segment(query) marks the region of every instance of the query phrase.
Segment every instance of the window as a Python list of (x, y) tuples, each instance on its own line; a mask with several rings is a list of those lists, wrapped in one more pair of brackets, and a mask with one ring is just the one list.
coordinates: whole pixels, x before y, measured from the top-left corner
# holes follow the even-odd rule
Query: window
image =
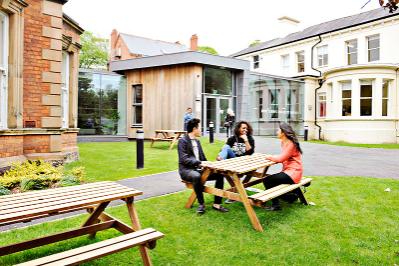
[(282, 55), (281, 58), (281, 65), (283, 73), (288, 73), (289, 71), (289, 56), (288, 54), (286, 55)]
[(358, 50), (358, 46), (357, 39), (353, 40), (351, 40), (346, 42), (347, 55), (347, 59), (348, 65), (357, 64), (358, 60), (358, 56), (357, 54)]
[(132, 86), (133, 91), (132, 92), (133, 97), (132, 102), (132, 112), (133, 122), (132, 120), (133, 125), (142, 125), (143, 121), (142, 116), (143, 96), (143, 89), (142, 84), (137, 84)]
[(360, 88), (360, 115), (363, 116), (371, 116), (372, 114), (372, 91), (373, 87), (372, 85), (372, 81), (361, 81)]
[(329, 46), (325, 45), (317, 48), (317, 54), (318, 66), (320, 67), (327, 66), (328, 64), (328, 47)]
[(271, 107), (270, 115), (271, 113), (270, 118), (278, 118), (279, 116), (279, 103), (278, 99), (280, 92), (280, 90), (278, 89), (270, 89), (269, 91), (270, 109)]
[(253, 68), (255, 69), (259, 68), (259, 55), (255, 55), (254, 57), (253, 55)]
[(389, 84), (390, 82), (386, 80), (383, 81), (382, 92), (382, 116), (388, 116), (388, 108), (389, 90)]
[(263, 91), (259, 91), (257, 92), (258, 98), (258, 118), (261, 119), (263, 118)]
[(318, 96), (318, 117), (326, 117), (326, 93), (319, 93)]
[(342, 116), (351, 116), (351, 105), (352, 95), (351, 82), (343, 82), (342, 85)]
[(300, 73), (305, 71), (305, 58), (304, 51), (301, 51), (296, 53), (297, 61), (297, 71)]
[(61, 117), (62, 123), (61, 127), (64, 128), (68, 128), (69, 116), (69, 55), (65, 50), (62, 54), (62, 71), (61, 76), (62, 74), (61, 95)]
[(4, 13), (0, 12), (0, 129), (4, 129), (7, 128), (7, 114), (8, 104), (7, 106), (8, 94), (7, 92), (8, 84), (7, 70), (8, 66), (8, 16)]
[(368, 53), (368, 62), (377, 61), (380, 59), (380, 36), (378, 35), (375, 35), (367, 37)]

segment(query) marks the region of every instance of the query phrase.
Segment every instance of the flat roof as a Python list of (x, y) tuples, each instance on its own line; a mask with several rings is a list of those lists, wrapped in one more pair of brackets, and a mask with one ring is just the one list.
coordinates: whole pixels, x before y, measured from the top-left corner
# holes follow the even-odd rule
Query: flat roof
[(167, 66), (183, 64), (198, 64), (218, 67), (231, 69), (236, 70), (250, 70), (250, 62), (246, 60), (238, 59), (234, 58), (215, 55), (211, 55), (211, 54), (193, 51), (187, 51), (185, 52), (180, 52), (176, 53), (153, 56), (144, 57), (132, 59), (116, 61), (111, 61), (109, 65), (110, 71), (119, 72), (129, 70), (141, 69), (146, 68)]

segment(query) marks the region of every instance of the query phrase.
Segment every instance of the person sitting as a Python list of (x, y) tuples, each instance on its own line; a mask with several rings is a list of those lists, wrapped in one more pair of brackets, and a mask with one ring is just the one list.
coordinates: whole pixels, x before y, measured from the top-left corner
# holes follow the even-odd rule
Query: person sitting
[(234, 131), (234, 135), (229, 138), (226, 143), (223, 147), (216, 160), (223, 160), (236, 157), (253, 154), (255, 150), (255, 143), (254, 139), (252, 135), (253, 130), (249, 123), (245, 121), (241, 121), (236, 124)]
[[(179, 139), (178, 146), (179, 168), (179, 174), (184, 181), (191, 182), (197, 197), (199, 204), (197, 211), (197, 213), (202, 214), (205, 212), (205, 207), (203, 193), (204, 186), (201, 181), (201, 177), (202, 171), (201, 167), (206, 164), (207, 160), (204, 153), (200, 141), (196, 138), (201, 136), (200, 120), (196, 118), (187, 121), (187, 133), (183, 138)], [(208, 180), (216, 180), (214, 188), (223, 189), (224, 183), (224, 176), (217, 174), (211, 174), (208, 178)], [(222, 199), (221, 197), (215, 196), (213, 207), (216, 210), (222, 212), (228, 212), (228, 209), (221, 205)]]
[[(266, 155), (266, 159), (279, 163), (283, 164), (282, 172), (271, 175), (264, 179), (263, 183), (266, 189), (272, 188), (281, 184), (294, 184), (299, 183), (302, 177), (303, 172), (302, 157), (301, 158), (302, 151), (296, 135), (294, 131), (291, 126), (285, 123), (281, 123), (277, 132), (277, 135), (281, 142), (282, 153), (279, 155)], [(264, 208), (267, 210), (275, 211), (283, 209), (280, 207), (279, 197), (272, 199), (272, 205)], [(301, 194), (300, 187), (293, 191), (297, 195)]]

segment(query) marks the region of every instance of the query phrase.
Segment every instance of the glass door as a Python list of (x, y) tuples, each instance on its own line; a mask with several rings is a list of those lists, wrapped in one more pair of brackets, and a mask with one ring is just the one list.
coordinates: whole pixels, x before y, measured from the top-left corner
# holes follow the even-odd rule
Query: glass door
[(211, 120), (214, 124), (214, 133), (225, 133), (226, 129), (224, 126), (225, 118), (227, 114), (227, 111), (230, 107), (232, 110), (232, 97), (210, 96), (205, 96), (204, 107), (205, 112), (204, 117), (204, 132), (208, 131), (209, 123)]

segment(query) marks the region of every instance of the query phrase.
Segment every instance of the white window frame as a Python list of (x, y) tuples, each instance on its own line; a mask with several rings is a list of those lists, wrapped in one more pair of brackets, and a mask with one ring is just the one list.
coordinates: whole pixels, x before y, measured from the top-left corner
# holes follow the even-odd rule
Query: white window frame
[(61, 112), (62, 128), (68, 128), (69, 126), (69, 83), (70, 73), (69, 55), (66, 51), (62, 51), (62, 70), (64, 75), (62, 75), (64, 80), (62, 80), (61, 91)]
[(253, 58), (253, 67), (254, 69), (258, 69), (260, 66), (260, 56), (258, 55), (254, 55)]
[(290, 55), (288, 54), (284, 54), (286, 55), (281, 55), (281, 64), (282, 72), (286, 74), (287, 73), (289, 72), (290, 64)]
[[(364, 116), (368, 117), (373, 115), (374, 110), (373, 105), (373, 100), (374, 88), (374, 84), (373, 80), (360, 80), (359, 97), (360, 95), (359, 110), (359, 114), (360, 116)], [(369, 115), (362, 115), (361, 112), (361, 104), (362, 100), (371, 100), (371, 114)], [(371, 86), (371, 90), (372, 96), (362, 97), (361, 92), (362, 94), (362, 85), (366, 85)]]
[[(141, 127), (143, 124), (143, 109), (144, 93), (144, 89), (143, 84), (132, 84), (132, 88), (131, 86), (132, 92), (132, 115), (132, 126), (135, 127)], [(141, 90), (142, 96), (141, 103), (136, 102), (136, 88), (137, 86), (141, 86)], [(141, 107), (141, 123), (135, 123), (137, 122), (136, 117), (136, 109), (137, 107)]]
[(319, 67), (324, 67), (328, 66), (328, 60), (329, 62), (328, 53), (328, 45), (325, 45), (317, 47), (317, 63)]
[[(326, 92), (319, 92), (317, 95), (317, 116), (320, 118), (325, 118), (327, 115), (327, 96)], [(324, 115), (321, 115), (320, 110), (321, 104), (324, 103)]]
[[(304, 73), (305, 71), (305, 51), (303, 50), (301, 51), (299, 51), (295, 53), (296, 57), (297, 67), (297, 72), (300, 73)], [(303, 57), (303, 61), (299, 61), (299, 57), (302, 53)], [(300, 71), (300, 67), (298, 66), (301, 64), (303, 64), (303, 71)]]
[[(345, 44), (346, 54), (345, 52), (347, 64), (350, 65), (358, 64), (359, 59), (358, 52), (359, 47), (358, 44), (358, 40), (356, 39), (352, 39), (345, 42)], [(353, 52), (349, 52), (349, 46), (350, 42), (353, 42), (353, 40), (356, 44), (356, 50)], [(350, 58), (352, 54), (356, 54), (356, 62), (350, 62)]]
[[(341, 108), (340, 113), (342, 117), (352, 116), (353, 112), (353, 106), (352, 101), (353, 95), (352, 82), (350, 81), (343, 81), (345, 82), (341, 82)], [(343, 104), (344, 100), (349, 100), (351, 104), (351, 110), (350, 115), (345, 116), (342, 114)], [(349, 98), (343, 98), (342, 95), (345, 90), (351, 91), (351, 97)], [(345, 86), (348, 85), (348, 86), (346, 89)]]
[[(368, 36), (366, 37), (367, 49), (367, 56), (368, 62), (376, 62), (380, 60), (380, 56), (381, 56), (380, 52), (381, 42), (380, 38), (380, 34), (373, 34), (375, 35)], [(370, 48), (369, 45), (370, 40), (376, 40), (374, 39), (378, 39), (379, 46), (375, 48)], [(377, 50), (378, 52), (378, 59), (375, 60), (371, 60), (370, 57), (370, 52), (374, 50)]]
[[(386, 117), (388, 117), (390, 114), (390, 110), (389, 112), (390, 106), (390, 90), (392, 82), (391, 80), (385, 79), (384, 78), (382, 85), (381, 90), (382, 88), (381, 95), (381, 116)], [(387, 102), (386, 107), (387, 105), (386, 115), (383, 114), (383, 102), (385, 101)], [(386, 97), (384, 97), (384, 83), (387, 83), (387, 93)]]
[(2, 52), (3, 63), (0, 62), (0, 129), (7, 129), (8, 125), (7, 121), (8, 119), (8, 50), (9, 34), (8, 19), (8, 15), (0, 11), (0, 18), (3, 22), (3, 28), (2, 30), (3, 34), (2, 39), (4, 43), (0, 44), (2, 47), (1, 54)]

